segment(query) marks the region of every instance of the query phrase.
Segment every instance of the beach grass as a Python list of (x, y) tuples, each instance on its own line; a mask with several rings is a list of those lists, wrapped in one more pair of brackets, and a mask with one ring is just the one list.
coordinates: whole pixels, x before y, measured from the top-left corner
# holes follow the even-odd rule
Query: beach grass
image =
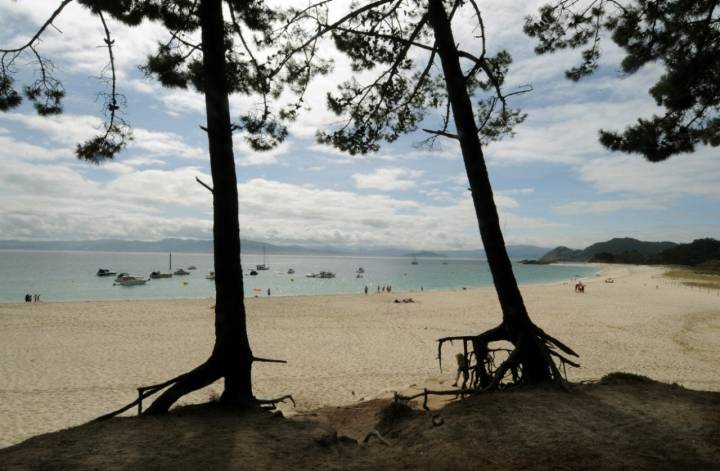
[(673, 268), (664, 273), (665, 277), (671, 280), (677, 281), (688, 287), (711, 289), (715, 290), (720, 288), (720, 275), (704, 273), (696, 271), (689, 267), (687, 268)]

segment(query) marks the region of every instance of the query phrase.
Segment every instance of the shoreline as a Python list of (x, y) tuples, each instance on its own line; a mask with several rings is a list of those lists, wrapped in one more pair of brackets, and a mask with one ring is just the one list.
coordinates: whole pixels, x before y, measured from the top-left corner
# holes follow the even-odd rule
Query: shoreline
[[(31, 436), (83, 423), (133, 400), (138, 386), (156, 383), (183, 373), (205, 360), (214, 343), (213, 298), (181, 300), (128, 300), (0, 304), (0, 356), (6, 360), (0, 367), (0, 447), (16, 443)], [(451, 361), (458, 344), (443, 347), (444, 370), (438, 370), (436, 339), (443, 336), (477, 334), (498, 324), (501, 313), (493, 287), (477, 288), (413, 292), (414, 303), (393, 303), (397, 293), (285, 296), (247, 298), (248, 332), (254, 353), (260, 357), (290, 360), (287, 365), (257, 364), (253, 369), (254, 390), (260, 399), (291, 393), (298, 402), (298, 411), (352, 404), (398, 390), (451, 384), (455, 374)], [(696, 389), (720, 391), (720, 352), (716, 345), (720, 329), (720, 306), (718, 294), (695, 290), (659, 277), (665, 268), (613, 265), (602, 275), (589, 278), (585, 294), (575, 294), (569, 282), (523, 285), (523, 295), (533, 322), (580, 353), (581, 369), (568, 371), (570, 381), (594, 380), (612, 371), (625, 371)], [(189, 396), (184, 403), (204, 402), (220, 391), (220, 383)], [(606, 276), (615, 278), (614, 284), (603, 283)]]
[[(113, 302), (131, 302), (170, 301), (215, 300), (214, 296), (208, 297), (183, 297), (161, 298), (132, 298), (82, 299), (39, 301), (40, 304), (72, 303)], [(460, 290), (465, 291), (477, 290), (494, 289), (494, 284), (485, 286), (445, 288), (403, 291), (399, 290), (381, 294), (400, 294), (430, 292), (444, 292)], [(588, 263), (580, 262), (561, 262), (553, 265), (564, 266), (573, 266), (597, 268), (596, 273), (576, 278), (580, 280), (589, 280), (603, 275), (603, 267), (608, 264), (611, 268), (613, 264)], [(337, 292), (339, 293), (302, 293), (274, 294), (270, 297), (282, 298), (295, 297), (338, 296), (350, 296), (362, 293)], [(558, 280), (554, 281), (545, 281), (518, 283), (518, 287), (565, 284), (567, 280)], [(14, 301), (5, 301), (0, 299), (0, 305), (18, 305), (35, 304), (35, 302), (29, 303)], [(244, 300), (264, 298), (269, 297), (264, 295), (245, 296)], [(368, 296), (378, 294), (370, 289)], [(650, 265), (637, 265), (650, 267)]]

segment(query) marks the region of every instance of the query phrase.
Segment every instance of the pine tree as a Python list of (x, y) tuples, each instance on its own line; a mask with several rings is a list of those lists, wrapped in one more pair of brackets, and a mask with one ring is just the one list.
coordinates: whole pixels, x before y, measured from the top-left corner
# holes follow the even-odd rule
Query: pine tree
[[(252, 364), (256, 361), (277, 361), (253, 357), (247, 333), (240, 248), (237, 184), (233, 151), (232, 132), (241, 132), (254, 150), (271, 149), (287, 136), (286, 123), (296, 118), (308, 83), (315, 74), (327, 72), (329, 64), (316, 57), (318, 39), (309, 37), (300, 26), (303, 19), (297, 11), (283, 12), (268, 8), (262, 1), (221, 0), (76, 0), (94, 14), (102, 24), (109, 58), (110, 88), (104, 95), (105, 122), (103, 132), (76, 147), (77, 158), (98, 164), (113, 158), (126, 147), (132, 136), (132, 129), (118, 114), (125, 101), (117, 88), (114, 49), (119, 47), (112, 38), (107, 18), (132, 26), (146, 20), (158, 22), (167, 28), (169, 38), (148, 58), (142, 69), (167, 87), (196, 89), (205, 95), (207, 125), (202, 127), (208, 136), (212, 186), (204, 184), (213, 195), (213, 230), (216, 298), (215, 315), (215, 344), (209, 357), (204, 363), (184, 374), (163, 383), (139, 389), (141, 398), (108, 416), (127, 410), (143, 398), (164, 390), (148, 409), (146, 413), (163, 413), (185, 394), (206, 386), (222, 378), (225, 384), (220, 402), (240, 407), (273, 404), (279, 400), (259, 400), (254, 397), (251, 378)], [(21, 57), (30, 57), (40, 79), (24, 86), (23, 93), (41, 115), (61, 114), (65, 91), (61, 83), (53, 77), (51, 63), (40, 52), (39, 40), (71, 0), (64, 0), (26, 44), (13, 48), (0, 49), (0, 111), (8, 111), (20, 105), (22, 96), (15, 86), (15, 74)], [(228, 96), (233, 93), (260, 96), (263, 104), (259, 110), (243, 110), (238, 119), (231, 121)], [(272, 103), (286, 89), (296, 98), (283, 106)], [(259, 52), (264, 53), (264, 61), (258, 61)], [(224, 8), (229, 14), (229, 19), (224, 19)], [(315, 11), (311, 5), (304, 13)]]
[(625, 74), (633, 74), (647, 64), (660, 62), (665, 72), (649, 90), (657, 105), (664, 108), (664, 114), (638, 120), (622, 132), (600, 130), (600, 142), (610, 150), (641, 154), (651, 162), (662, 161), (675, 154), (692, 152), (697, 144), (720, 146), (720, 10), (717, 0), (590, 0), (576, 1), (563, 0), (541, 7), (538, 16), (526, 18), (525, 32), (539, 41), (535, 49), (539, 55), (567, 48), (583, 48), (581, 64), (566, 71), (566, 77), (575, 81), (592, 74), (598, 67), (604, 30), (610, 32), (613, 41), (626, 53), (620, 67)]
[[(425, 143), (432, 146), (440, 136), (458, 141), (465, 166), (480, 233), (502, 312), (502, 323), (495, 328), (481, 334), (439, 339), (439, 354), (445, 341), (463, 341), (466, 361), (473, 359), (471, 385), (476, 390), (498, 387), (510, 374), (514, 383), (533, 383), (551, 380), (566, 384), (558, 368), (559, 364), (577, 365), (562, 354), (577, 356), (569, 347), (545, 333), (530, 320), (506, 250), (483, 153), (483, 145), (511, 134), (514, 126), (526, 117), (521, 111), (510, 107), (508, 101), (511, 96), (529, 91), (529, 86), (506, 92), (503, 84), (511, 61), (510, 54), (503, 50), (492, 56), (488, 55), (482, 14), (475, 0), (386, 0), (366, 4), (362, 12), (329, 24), (318, 21), (320, 28), (330, 30), (337, 47), (350, 58), (355, 71), (374, 71), (369, 83), (361, 83), (354, 78), (341, 85), (339, 93), (328, 93), (328, 108), (346, 119), (344, 125), (318, 133), (318, 140), (353, 154), (377, 151), (381, 141), (391, 142), (420, 128), (431, 136)], [(453, 18), (474, 18), (477, 37), (474, 53), (460, 48), (453, 32)], [(493, 363), (494, 350), (488, 344), (496, 341), (510, 341), (515, 348), (495, 370)], [(437, 127), (432, 130), (429, 126), (438, 111)]]

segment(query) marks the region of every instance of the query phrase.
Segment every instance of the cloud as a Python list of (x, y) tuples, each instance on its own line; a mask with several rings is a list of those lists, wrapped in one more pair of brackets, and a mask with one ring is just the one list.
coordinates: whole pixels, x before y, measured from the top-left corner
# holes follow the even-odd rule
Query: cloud
[(357, 173), (352, 175), (356, 187), (363, 189), (376, 189), (386, 191), (400, 191), (412, 189), (417, 185), (416, 179), (422, 175), (424, 171), (416, 170), (411, 170), (392, 167), (394, 168), (381, 168), (370, 174), (363, 174)]
[(638, 194), (648, 194), (675, 197), (684, 196), (700, 196), (712, 198), (720, 198), (720, 187), (717, 183), (717, 176), (720, 172), (720, 161), (717, 156), (717, 152), (714, 148), (703, 147), (693, 154), (678, 155), (663, 162), (651, 163), (638, 155), (614, 155), (590, 160), (579, 168), (580, 179), (591, 184), (595, 188), (602, 193), (623, 192)]
[(236, 162), (238, 166), (277, 165), (281, 163), (279, 157), (290, 153), (290, 145), (287, 141), (283, 142), (274, 148), (266, 151), (259, 151), (253, 150), (240, 133), (233, 134), (233, 142)]
[(612, 213), (621, 211), (654, 210), (664, 209), (668, 206), (666, 201), (651, 199), (623, 199), (619, 200), (576, 201), (560, 205), (553, 208), (560, 214), (572, 215), (601, 214)]
[[(102, 121), (99, 117), (88, 115), (65, 114), (53, 116), (41, 116), (33, 114), (11, 113), (0, 114), (0, 119), (18, 123), (28, 128), (39, 132), (53, 142), (58, 144), (64, 148), (64, 154), (68, 154), (74, 146), (96, 135), (102, 127)], [(204, 149), (185, 144), (177, 133), (152, 131), (142, 128), (132, 128), (133, 139), (128, 146), (128, 150), (138, 150), (143, 151), (153, 156), (165, 156), (170, 158), (205, 159), (207, 154)], [(40, 155), (40, 149), (33, 150), (26, 144), (26, 150), (32, 155)]]

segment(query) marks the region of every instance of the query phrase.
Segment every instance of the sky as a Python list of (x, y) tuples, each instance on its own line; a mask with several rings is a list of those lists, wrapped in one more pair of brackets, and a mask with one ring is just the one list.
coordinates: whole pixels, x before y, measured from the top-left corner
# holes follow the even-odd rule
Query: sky
[[(114, 39), (119, 90), (126, 98), (125, 118), (133, 127), (134, 141), (112, 162), (97, 166), (76, 160), (74, 146), (96, 133), (101, 123), (102, 102), (97, 95), (105, 86), (98, 78), (107, 62), (101, 23), (85, 9), (72, 3), (45, 33), (37, 50), (54, 61), (55, 73), (67, 90), (64, 115), (39, 117), (28, 103), (0, 115), (0, 239), (49, 240), (211, 238), (212, 204), (210, 193), (194, 181), (196, 177), (211, 183), (204, 120), (204, 98), (196, 92), (164, 88), (137, 69), (168, 33), (158, 24), (145, 23), (132, 29), (108, 19)], [(578, 62), (578, 51), (536, 56), (533, 41), (522, 33), (523, 16), (535, 12), (542, 1), (481, 1), (490, 52), (507, 49), (514, 58), (507, 80), (508, 89), (531, 83), (533, 91), (511, 102), (529, 115), (514, 137), (486, 146), (485, 153), (506, 243), (580, 247), (611, 238), (629, 236), (645, 240), (687, 242), (700, 237), (720, 237), (720, 149), (704, 147), (653, 165), (637, 155), (607, 152), (597, 141), (599, 128), (618, 130), (658, 110), (647, 91), (662, 71), (658, 65), (647, 66), (632, 76), (622, 76), (618, 66), (623, 53), (608, 41), (603, 42), (601, 67), (593, 77), (576, 83), (564, 79), (564, 70)], [(325, 93), (353, 75), (346, 60), (325, 42), (320, 53), (335, 60), (334, 72), (313, 81), (299, 119), (290, 126), (290, 137), (276, 149), (262, 153), (252, 151), (239, 135), (235, 144), (242, 238), (281, 244), (388, 247), (440, 250), (481, 248), (481, 244), (459, 146), (450, 139), (433, 152), (417, 147), (428, 135), (418, 131), (365, 156), (351, 156), (315, 141), (315, 132), (339, 121), (325, 107)], [(31, 36), (59, 4), (58, 0), (0, 0), (0, 46), (17, 46)], [(458, 38), (468, 49), (477, 48), (471, 23), (464, 16), (454, 24)], [(232, 96), (231, 113), (259, 104), (255, 98)], [(348, 2), (343, 1), (330, 15), (338, 17)], [(29, 75), (21, 69), (19, 79)]]

